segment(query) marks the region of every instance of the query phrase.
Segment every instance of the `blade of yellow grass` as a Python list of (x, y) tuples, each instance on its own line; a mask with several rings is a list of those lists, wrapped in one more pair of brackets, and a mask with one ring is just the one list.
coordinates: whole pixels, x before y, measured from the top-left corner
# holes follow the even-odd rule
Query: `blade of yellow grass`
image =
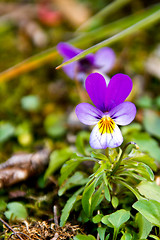
[(50, 62), (55, 59), (58, 55), (58, 53), (55, 47), (53, 48), (48, 50), (42, 53), (36, 55), (27, 59), (12, 67), (8, 69), (0, 74), (0, 82), (2, 82), (18, 76), (23, 73), (34, 69), (41, 66), (42, 65), (47, 62)]

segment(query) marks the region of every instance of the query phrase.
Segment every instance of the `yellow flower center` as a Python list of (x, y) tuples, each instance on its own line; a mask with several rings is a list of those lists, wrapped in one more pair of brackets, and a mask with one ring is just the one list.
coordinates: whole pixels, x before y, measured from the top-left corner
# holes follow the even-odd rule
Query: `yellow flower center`
[(102, 134), (107, 133), (111, 134), (111, 132), (112, 134), (115, 128), (115, 123), (113, 119), (112, 119), (108, 116), (104, 116), (98, 123), (99, 132)]

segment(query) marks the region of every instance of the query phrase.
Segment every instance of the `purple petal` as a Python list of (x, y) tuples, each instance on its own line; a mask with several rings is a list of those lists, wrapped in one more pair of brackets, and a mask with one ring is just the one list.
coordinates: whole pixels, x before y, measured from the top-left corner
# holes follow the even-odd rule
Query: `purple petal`
[(111, 48), (105, 47), (101, 49), (95, 54), (95, 60), (94, 65), (103, 73), (107, 73), (112, 69), (114, 64), (115, 64), (115, 61), (116, 57), (114, 52)]
[(116, 106), (125, 101), (126, 97), (127, 98), (131, 91), (133, 86), (132, 81), (130, 77), (124, 74), (119, 73), (119, 74), (114, 75), (111, 79), (108, 86), (106, 96), (105, 102), (106, 104), (105, 106), (107, 110), (108, 111), (115, 107)]
[(107, 91), (107, 88), (105, 79), (101, 74), (97, 73), (91, 73), (87, 78), (85, 83), (86, 89), (91, 99), (95, 106), (103, 112), (105, 111), (105, 99)]
[(67, 43), (63, 42), (62, 42), (58, 44), (57, 47), (59, 53), (68, 60), (69, 59), (75, 56), (81, 52), (83, 51), (79, 49), (74, 47), (71, 45)]
[(72, 62), (74, 63), (71, 63), (63, 67), (64, 72), (72, 79), (75, 79), (76, 75), (77, 62)]
[(90, 136), (90, 144), (92, 148), (97, 149), (106, 149), (108, 147), (113, 148), (117, 147), (121, 145), (123, 141), (123, 138), (120, 130), (116, 124), (113, 133), (107, 133), (101, 134), (98, 127), (98, 123), (93, 129)]
[(98, 123), (98, 121), (102, 118), (103, 114), (101, 111), (90, 104), (88, 103), (81, 103), (78, 105), (77, 106), (75, 110), (77, 116), (80, 121), (81, 122), (87, 125), (93, 125), (97, 123)]
[(134, 104), (130, 102), (125, 102), (123, 103), (122, 103), (117, 106), (111, 110), (108, 114), (114, 121), (116, 124), (120, 125), (124, 126), (122, 125), (127, 125), (131, 123), (135, 117), (136, 113), (136, 108)]
[(81, 122), (87, 125), (93, 125), (97, 123), (102, 118), (103, 114), (100, 110), (92, 106), (91, 104), (87, 103), (81, 103), (77, 105), (75, 112), (76, 112), (77, 116), (80, 121)]

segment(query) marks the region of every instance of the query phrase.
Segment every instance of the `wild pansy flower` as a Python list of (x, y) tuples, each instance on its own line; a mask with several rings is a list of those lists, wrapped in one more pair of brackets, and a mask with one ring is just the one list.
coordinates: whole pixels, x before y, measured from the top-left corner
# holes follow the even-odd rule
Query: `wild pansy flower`
[(87, 78), (85, 84), (86, 89), (95, 107), (88, 103), (80, 103), (76, 108), (76, 112), (77, 116), (81, 122), (87, 125), (96, 125), (93, 129), (90, 136), (90, 144), (92, 148), (97, 149), (104, 149), (108, 147), (112, 148), (120, 146), (123, 142), (123, 138), (120, 130), (117, 125), (127, 125), (132, 122), (135, 117), (136, 113), (136, 108), (134, 104), (130, 102), (124, 102), (130, 93), (132, 89), (133, 84), (129, 76), (120, 73), (113, 76), (107, 86), (104, 78), (101, 74), (97, 73), (91, 73)]
[[(76, 79), (79, 81), (84, 81), (88, 75), (94, 71), (99, 71), (103, 74), (108, 73), (112, 68), (115, 62), (115, 55), (114, 51), (111, 48), (105, 47), (98, 51), (94, 54), (89, 54), (85, 57), (79, 60), (69, 64), (68, 65), (63, 67), (63, 69), (68, 76), (72, 79)], [(64, 61), (66, 61), (72, 58), (83, 51), (83, 50), (76, 48), (71, 45), (67, 43), (62, 42), (58, 44), (57, 49), (58, 47), (58, 52), (64, 57)]]

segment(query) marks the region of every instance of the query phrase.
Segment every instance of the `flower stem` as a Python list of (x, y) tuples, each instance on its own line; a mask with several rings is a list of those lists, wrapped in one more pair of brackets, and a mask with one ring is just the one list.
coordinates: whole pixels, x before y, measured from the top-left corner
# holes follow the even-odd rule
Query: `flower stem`
[(112, 162), (112, 161), (110, 157), (109, 150), (110, 150), (108, 146), (105, 150), (105, 153), (110, 162), (111, 164)]

